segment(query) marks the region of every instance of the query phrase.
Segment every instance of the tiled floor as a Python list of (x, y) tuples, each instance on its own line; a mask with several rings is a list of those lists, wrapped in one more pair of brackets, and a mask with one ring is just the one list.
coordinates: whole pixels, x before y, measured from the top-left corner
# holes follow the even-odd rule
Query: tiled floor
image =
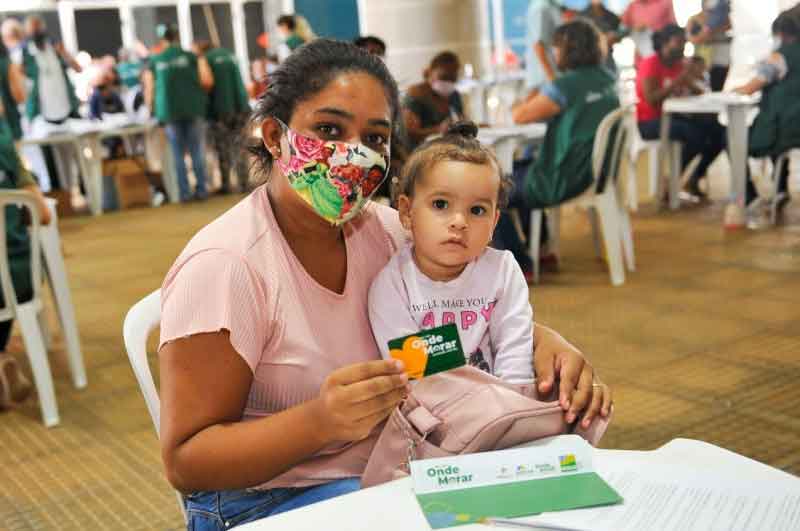
[[(536, 318), (558, 329), (587, 353), (616, 394), (616, 417), (602, 445), (615, 448), (652, 449), (678, 436), (703, 439), (800, 475), (800, 206), (792, 205), (787, 226), (767, 230), (727, 233), (721, 229), (719, 204), (660, 213), (650, 204), (634, 216), (637, 268), (623, 287), (611, 288), (603, 262), (593, 256), (590, 232), (584, 214), (575, 211), (564, 216), (561, 273), (545, 275), (543, 284), (532, 291)], [(180, 527), (181, 521), (173, 493), (163, 478), (155, 434), (123, 349), (121, 327), (127, 308), (159, 285), (166, 270), (192, 233), (234, 203), (233, 197), (197, 204), (61, 220), (64, 249), (88, 370), (89, 388), (78, 392), (71, 387), (59, 337), (52, 355), (62, 422), (56, 429), (43, 428), (35, 399), (17, 410), (0, 414), (0, 529), (163, 529)], [(15, 336), (9, 349), (24, 358), (20, 340)]]

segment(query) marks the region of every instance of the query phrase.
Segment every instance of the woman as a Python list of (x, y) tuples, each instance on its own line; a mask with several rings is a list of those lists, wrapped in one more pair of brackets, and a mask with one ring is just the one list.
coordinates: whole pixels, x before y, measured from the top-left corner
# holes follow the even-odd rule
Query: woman
[[(253, 153), (268, 182), (196, 235), (169, 271), (163, 286), (160, 358), (162, 454), (168, 479), (175, 488), (186, 494), (190, 529), (222, 529), (356, 490), (374, 441), (375, 429), (407, 393), (407, 380), (395, 362), (380, 360), (367, 317), (367, 292), (372, 281), (405, 236), (395, 210), (364, 201), (384, 177), (399, 109), (396, 84), (381, 60), (350, 44), (321, 39), (300, 48), (275, 72), (253, 115), (253, 126), (260, 128), (262, 140)], [(560, 367), (562, 404), (570, 421), (582, 412), (589, 422), (610, 404), (610, 390), (595, 381), (592, 370), (578, 352), (553, 331), (537, 325), (535, 364), (543, 390), (553, 387), (555, 362)]]
[(460, 95), (456, 90), (456, 83), (459, 77), (460, 61), (456, 54), (446, 50), (435, 56), (424, 72), (424, 81), (409, 88), (402, 104), (405, 127), (412, 147), (416, 147), (430, 135), (443, 133), (454, 122), (464, 118), (464, 106)]
[[(762, 90), (762, 95), (759, 105), (760, 111), (750, 129), (749, 148), (750, 155), (756, 157), (770, 156), (774, 160), (787, 150), (800, 147), (800, 101), (797, 96), (800, 92), (800, 20), (788, 13), (781, 13), (772, 24), (773, 41), (777, 44), (775, 51), (757, 64), (755, 76), (745, 84), (735, 89), (739, 94), (751, 95)], [(788, 190), (789, 165), (787, 161), (778, 177), (777, 197), (774, 198), (774, 205), (779, 215), (790, 199)], [(746, 203), (749, 205), (758, 198), (758, 193), (748, 173), (746, 196)]]
[[(33, 289), (30, 271), (30, 241), (21, 209), (9, 205), (4, 211), (5, 221), (7, 257), (13, 285), (16, 297), (19, 302), (26, 302), (32, 299)], [(15, 149), (12, 133), (4, 117), (0, 113), (0, 189), (20, 189), (30, 192), (37, 204), (40, 221), (44, 225), (50, 223), (50, 212), (39, 189), (30, 173), (25, 170)], [(29, 395), (32, 388), (29, 381), (21, 370), (15, 358), (5, 351), (9, 339), (13, 320), (0, 322), (0, 411), (23, 401)], [(0, 292), (0, 305), (5, 308), (6, 302)]]
[[(595, 132), (604, 117), (619, 106), (614, 75), (604, 66), (605, 57), (600, 34), (592, 23), (586, 20), (578, 19), (558, 27), (554, 34), (554, 48), (556, 64), (563, 74), (550, 83), (546, 83), (526, 100), (512, 108), (512, 117), (516, 123), (549, 122), (545, 139), (535, 161), (516, 165), (514, 172), (515, 192), (509, 206), (518, 208), (523, 227), (529, 227), (528, 219), (531, 209), (540, 209), (563, 202), (585, 191), (593, 181), (591, 158)], [(498, 225), (496, 245), (512, 250), (526, 275), (532, 271), (531, 260), (508, 215), (504, 213)]]
[[(655, 140), (660, 138), (662, 104), (667, 98), (692, 94), (699, 94), (704, 91), (695, 84), (694, 74), (686, 65), (684, 59), (684, 50), (686, 39), (683, 29), (675, 25), (670, 25), (653, 35), (654, 54), (642, 60), (637, 70), (636, 85), (636, 93), (638, 100), (636, 107), (638, 126), (642, 138), (646, 140)], [(725, 128), (718, 123), (716, 115), (687, 117), (681, 116), (672, 116), (670, 123), (669, 139), (682, 142), (682, 169), (686, 167), (697, 155), (701, 156), (700, 162), (686, 184), (686, 192), (698, 199), (704, 199), (707, 195), (699, 188), (699, 183), (706, 175), (708, 168), (725, 147)]]

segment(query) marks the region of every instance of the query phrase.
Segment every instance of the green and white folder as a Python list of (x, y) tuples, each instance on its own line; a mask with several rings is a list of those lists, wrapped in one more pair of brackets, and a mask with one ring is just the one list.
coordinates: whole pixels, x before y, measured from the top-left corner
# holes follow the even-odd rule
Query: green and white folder
[(424, 514), (433, 529), (479, 522), (487, 518), (514, 518), (549, 512), (619, 503), (623, 498), (592, 469), (591, 447), (577, 435), (556, 436), (522, 448), (444, 458), (412, 461), (411, 468), (414, 490)]

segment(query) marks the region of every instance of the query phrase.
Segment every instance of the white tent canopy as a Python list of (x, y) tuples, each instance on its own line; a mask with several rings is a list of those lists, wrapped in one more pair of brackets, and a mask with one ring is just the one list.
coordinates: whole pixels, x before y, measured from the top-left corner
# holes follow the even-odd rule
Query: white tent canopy
[[(188, 49), (193, 41), (193, 33), (190, 8), (192, 4), (208, 4), (208, 0), (50, 0), (1, 0), (0, 13), (52, 10), (58, 12), (64, 46), (71, 54), (77, 54), (78, 48), (75, 21), (75, 11), (85, 9), (119, 9), (120, 14), (122, 45), (129, 48), (133, 47), (137, 34), (132, 10), (136, 7), (176, 6), (178, 16), (178, 27), (182, 46)], [(240, 69), (246, 82), (250, 79), (249, 58), (244, 18), (244, 3), (262, 0), (215, 0), (215, 3), (226, 3), (230, 5), (234, 44), (234, 51), (240, 65)]]

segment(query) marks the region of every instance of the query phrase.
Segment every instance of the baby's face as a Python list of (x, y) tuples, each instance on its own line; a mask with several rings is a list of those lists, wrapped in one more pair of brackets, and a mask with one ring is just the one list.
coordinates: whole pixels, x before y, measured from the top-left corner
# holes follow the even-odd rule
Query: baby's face
[(442, 161), (434, 165), (415, 185), (413, 200), (401, 195), (399, 203), (401, 218), (405, 227), (413, 232), (415, 258), (424, 273), (435, 280), (446, 280), (457, 277), (468, 263), (480, 256), (490, 241), (499, 215), (497, 202), (500, 180), (497, 170), (493, 164), (478, 164), (456, 161)]

